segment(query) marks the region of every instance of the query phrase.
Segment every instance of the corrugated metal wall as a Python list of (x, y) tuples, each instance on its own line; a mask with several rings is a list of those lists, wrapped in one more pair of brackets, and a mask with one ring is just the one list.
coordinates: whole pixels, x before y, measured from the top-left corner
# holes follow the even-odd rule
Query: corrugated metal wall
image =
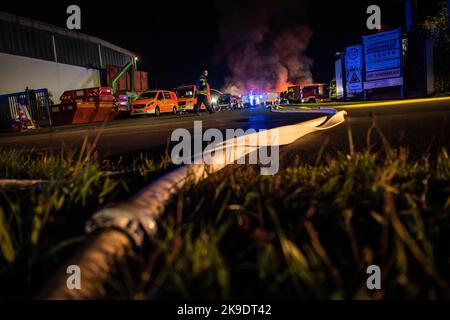
[[(34, 58), (55, 61), (52, 38), (52, 33), (27, 27), (14, 23), (4, 21), (0, 21), (0, 52), (24, 56)], [(54, 34), (57, 57), (57, 61), (61, 63), (98, 69), (103, 68), (107, 65), (112, 65), (122, 67), (130, 61), (131, 57), (122, 53), (101, 45), (103, 67), (100, 63), (99, 51), (98, 44), (58, 34)]]
[(80, 40), (74, 38), (70, 38), (59, 35), (55, 35), (56, 50), (58, 58), (58, 62), (63, 63), (74, 65), (87, 67), (92, 68), (101, 68), (100, 63), (100, 59), (98, 51), (98, 45), (88, 42)]
[(9, 23), (4, 21), (0, 21), (0, 52), (25, 56), (40, 59), (54, 61), (54, 55), (51, 34), (44, 31), (31, 29), (15, 24)]
[(118, 66), (121, 67), (125, 66), (128, 62), (130, 62), (131, 57), (128, 56), (124, 54), (111, 49), (103, 46), (101, 46), (102, 58), (103, 66), (105, 67), (108, 65)]

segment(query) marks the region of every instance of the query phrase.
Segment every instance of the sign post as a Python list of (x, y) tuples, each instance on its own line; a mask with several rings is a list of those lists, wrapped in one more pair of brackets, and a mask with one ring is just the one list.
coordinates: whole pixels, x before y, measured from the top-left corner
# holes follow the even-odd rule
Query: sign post
[(404, 83), (403, 74), (403, 63), (402, 54), (403, 56), (401, 31), (399, 28), (391, 31), (385, 32), (363, 37), (363, 45), (365, 66), (364, 67), (364, 90), (383, 88), (396, 86), (400, 86), (402, 98), (403, 96)]
[(362, 45), (354, 45), (346, 48), (345, 61), (347, 92), (349, 97), (357, 96), (363, 93), (362, 63)]

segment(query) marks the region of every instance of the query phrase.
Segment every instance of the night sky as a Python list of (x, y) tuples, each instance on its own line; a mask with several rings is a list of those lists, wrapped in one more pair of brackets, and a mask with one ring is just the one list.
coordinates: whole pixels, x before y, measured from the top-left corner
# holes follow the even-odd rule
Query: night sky
[[(172, 88), (180, 84), (194, 82), (200, 71), (206, 67), (210, 72), (210, 81), (213, 87), (220, 88), (229, 72), (225, 61), (216, 60), (223, 39), (219, 39), (220, 22), (231, 13), (234, 19), (252, 22), (264, 8), (259, 7), (261, 2), (251, 0), (249, 5), (255, 7), (255, 15), (239, 11), (232, 1), (187, 1), (183, 2), (171, 1), (121, 1), (81, 1), (60, 2), (52, 1), (38, 1), (26, 4), (9, 0), (9, 3), (2, 2), (0, 10), (64, 27), (68, 16), (65, 12), (68, 4), (79, 4), (82, 12), (82, 28), (80, 32), (96, 36), (137, 53), (139, 57), (139, 68), (149, 72), (150, 87)], [(372, 33), (365, 27), (367, 16), (366, 9), (369, 4), (378, 4), (382, 10), (382, 23), (392, 28), (402, 26), (404, 22), (403, 0), (368, 1), (274, 0), (269, 13), (269, 28), (283, 28), (294, 25), (305, 25), (312, 29), (312, 36), (306, 54), (315, 61), (311, 71), (316, 82), (330, 82), (334, 73), (334, 54), (349, 45), (359, 43), (361, 35)], [(439, 0), (419, 1), (421, 18), (434, 11)]]

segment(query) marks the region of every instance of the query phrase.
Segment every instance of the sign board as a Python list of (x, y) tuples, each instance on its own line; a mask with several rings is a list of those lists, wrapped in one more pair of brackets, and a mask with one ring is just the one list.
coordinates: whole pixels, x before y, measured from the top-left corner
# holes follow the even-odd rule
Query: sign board
[(342, 58), (339, 58), (335, 63), (335, 67), (336, 87), (336, 98), (339, 99), (343, 99), (345, 94), (344, 89), (344, 77), (342, 65)]
[(367, 72), (366, 75), (366, 80), (369, 81), (384, 79), (389, 78), (393, 78), (400, 77), (401, 75), (401, 70), (400, 68), (396, 68), (394, 69), (390, 69), (378, 71)]
[[(402, 39), (400, 29), (390, 31), (363, 37), (364, 54), (365, 62), (365, 80), (364, 87), (365, 89), (378, 88), (385, 86), (403, 86), (402, 69)], [(397, 79), (394, 81), (378, 81), (382, 79)], [(377, 81), (376, 84), (370, 84), (371, 81)]]
[(372, 89), (397, 86), (402, 86), (403, 84), (403, 77), (397, 77), (399, 78), (394, 78), (365, 82), (364, 87), (366, 89)]
[(345, 61), (347, 89), (347, 93), (350, 95), (354, 95), (361, 94), (363, 91), (362, 66), (362, 45), (356, 45), (352, 46), (346, 48)]

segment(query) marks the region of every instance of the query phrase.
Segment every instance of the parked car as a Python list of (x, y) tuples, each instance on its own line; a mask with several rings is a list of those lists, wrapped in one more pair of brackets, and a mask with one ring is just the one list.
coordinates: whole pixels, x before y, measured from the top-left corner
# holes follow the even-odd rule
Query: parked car
[(114, 95), (115, 101), (118, 111), (118, 117), (125, 117), (129, 116), (132, 103), (137, 99), (139, 95), (135, 92), (129, 91), (117, 91)]
[(224, 110), (230, 110), (233, 108), (232, 101), (232, 96), (229, 94), (225, 94), (227, 93), (220, 95), (217, 102), (217, 106), (219, 111)]
[(220, 91), (215, 89), (211, 89), (210, 92), (210, 102), (213, 109), (217, 111), (220, 110), (219, 107), (219, 99), (222, 94), (224, 94)]
[(132, 104), (130, 110), (130, 115), (144, 115), (153, 114), (158, 116), (162, 113), (171, 113), (176, 114), (178, 111), (178, 103), (176, 94), (172, 91), (158, 90), (152, 90), (140, 94), (138, 98)]
[[(185, 111), (183, 112), (192, 111), (196, 103), (196, 97), (195, 99), (196, 91), (196, 86), (194, 85), (185, 85), (176, 88), (175, 91), (178, 100), (178, 104), (180, 111)], [(202, 108), (204, 108), (203, 105)]]
[[(192, 85), (183, 85), (176, 88), (175, 91), (178, 101), (179, 110), (183, 112), (193, 111), (195, 105), (197, 101), (196, 96), (196, 87), (193, 83)], [(208, 92), (208, 98), (211, 102), (211, 91), (208, 84), (207, 90)], [(200, 108), (200, 110), (206, 110), (206, 107), (202, 104)]]

